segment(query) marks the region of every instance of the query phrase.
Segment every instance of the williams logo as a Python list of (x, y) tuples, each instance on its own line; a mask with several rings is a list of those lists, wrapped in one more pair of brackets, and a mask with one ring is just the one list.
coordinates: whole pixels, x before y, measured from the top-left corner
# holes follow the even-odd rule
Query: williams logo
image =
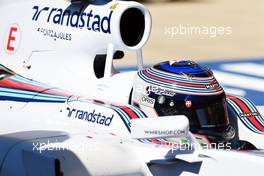
[(220, 87), (219, 83), (215, 80), (213, 81), (211, 81), (210, 84), (204, 86), (208, 89), (215, 90), (221, 89), (220, 88)]
[(110, 11), (108, 15), (104, 16), (99, 16), (101, 15), (94, 13), (92, 9), (87, 13), (83, 12), (84, 8), (85, 7), (83, 7), (76, 11), (73, 11), (69, 9), (53, 8), (47, 7), (41, 8), (38, 6), (34, 6), (33, 9), (35, 11), (32, 18), (33, 21), (38, 21), (41, 15), (41, 19), (45, 18), (47, 23), (52, 23), (57, 25), (74, 27), (77, 28), (86, 28), (91, 31), (97, 32), (101, 32), (109, 34), (111, 33), (111, 20), (113, 12), (113, 10)]
[(239, 115), (243, 118), (247, 118), (253, 116), (255, 117), (261, 115), (257, 112), (250, 112), (248, 113), (242, 113)]

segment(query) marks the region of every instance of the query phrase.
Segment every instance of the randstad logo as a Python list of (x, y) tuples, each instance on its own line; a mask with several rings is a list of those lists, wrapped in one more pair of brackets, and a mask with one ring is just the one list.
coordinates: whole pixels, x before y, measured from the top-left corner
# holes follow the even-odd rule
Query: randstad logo
[[(87, 13), (83, 12), (84, 7), (81, 8), (77, 11), (73, 11), (69, 9), (63, 10), (65, 9), (57, 8), (51, 8), (49, 7), (39, 8), (39, 6), (34, 6), (33, 9), (35, 12), (32, 18), (33, 21), (38, 21), (39, 17), (41, 16), (45, 16), (47, 23), (51, 23), (63, 26), (68, 26), (78, 28), (86, 28), (90, 31), (107, 33), (110, 34), (111, 32), (111, 20), (113, 12), (113, 10), (110, 11), (108, 15), (104, 16), (100, 16), (99, 14), (95, 14), (92, 9)], [(40, 18), (43, 19), (43, 17)]]
[(94, 108), (94, 110), (90, 112), (82, 110), (76, 109), (74, 109), (67, 107), (67, 116), (70, 117), (74, 117), (74, 118), (88, 122), (99, 124), (99, 125), (110, 126), (114, 117), (114, 114), (110, 115), (111, 116), (106, 116), (106, 115), (100, 112), (98, 113)]

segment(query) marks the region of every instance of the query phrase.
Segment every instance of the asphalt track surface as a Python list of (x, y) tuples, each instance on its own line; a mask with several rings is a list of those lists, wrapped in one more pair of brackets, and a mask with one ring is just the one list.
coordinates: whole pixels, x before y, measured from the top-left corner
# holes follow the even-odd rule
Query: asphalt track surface
[[(176, 1), (164, 3), (145, 3), (152, 15), (153, 24), (152, 31), (149, 41), (143, 49), (144, 61), (145, 65), (152, 65), (167, 60), (193, 60), (204, 65), (211, 67), (220, 83), (224, 86), (226, 90), (235, 94), (244, 95), (250, 98), (256, 105), (264, 105), (264, 25), (263, 21), (264, 13), (264, 0), (258, 0), (253, 1), (249, 0), (196, 0), (190, 1), (186, 0), (184, 1)], [(115, 62), (116, 65), (124, 70), (129, 70), (135, 66), (136, 62), (134, 53), (128, 53), (124, 58)], [(217, 32), (216, 37), (212, 31), (207, 33), (202, 29), (213, 30), (216, 26), (217, 29), (225, 29), (224, 32)], [(201, 29), (197, 32), (192, 29)], [(188, 33), (187, 29), (192, 32)]]
[[(147, 3), (145, 4), (152, 16), (153, 26), (150, 38), (143, 50), (144, 57), (147, 64), (156, 63), (164, 60), (179, 59), (188, 59), (198, 61), (209, 61), (217, 59), (234, 59), (264, 57), (264, 24), (263, 20), (264, 14), (264, 1), (262, 0), (205, 0), (188, 0), (183, 1), (176, 1), (165, 3)], [(231, 34), (218, 32), (217, 36), (202, 34), (198, 32), (187, 33), (170, 35), (169, 34), (166, 29), (176, 27), (178, 30), (180, 25), (184, 27), (189, 26), (189, 30), (192, 27), (204, 28), (221, 27), (225, 28), (230, 27), (231, 31)], [(131, 59), (134, 55), (130, 55), (118, 64), (125, 65), (132, 65), (135, 63), (135, 59)]]

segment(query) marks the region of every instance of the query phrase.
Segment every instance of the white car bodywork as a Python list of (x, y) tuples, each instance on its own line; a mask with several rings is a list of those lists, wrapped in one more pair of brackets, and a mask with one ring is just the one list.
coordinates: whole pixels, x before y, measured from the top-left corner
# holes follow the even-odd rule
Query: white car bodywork
[[(142, 137), (151, 138), (158, 136), (146, 136), (141, 130), (158, 129), (154, 122), (163, 124), (161, 130), (179, 130), (183, 131), (182, 135), (189, 136), (183, 133), (188, 132), (188, 123), (186, 117), (171, 117), (165, 121), (161, 118), (150, 118), (151, 122), (146, 121), (139, 124), (140, 119), (134, 124), (140, 129), (134, 129), (135, 133), (131, 135), (127, 130), (118, 114), (109, 107), (96, 104), (88, 100), (70, 100), (72, 101), (60, 104), (48, 103), (30, 103), (27, 105), (21, 105), (21, 103), (13, 103), (14, 109), (10, 111), (10, 102), (1, 103), (1, 108), (4, 115), (4, 121), (5, 125), (1, 127), (1, 175), (56, 175), (56, 172), (61, 172), (65, 175), (210, 175), (237, 174), (244, 175), (261, 173), (263, 164), (263, 157), (242, 152), (217, 150), (205, 150), (198, 147), (192, 150), (178, 150), (165, 145), (148, 142), (143, 142), (137, 139)], [(88, 112), (97, 111), (114, 117), (111, 125), (107, 127), (100, 124), (92, 123), (73, 117), (69, 117), (69, 108), (80, 109)], [(172, 126), (172, 124), (183, 124), (180, 126)], [(27, 106), (22, 109), (15, 109), (22, 106)], [(133, 119), (131, 123), (133, 129)]]

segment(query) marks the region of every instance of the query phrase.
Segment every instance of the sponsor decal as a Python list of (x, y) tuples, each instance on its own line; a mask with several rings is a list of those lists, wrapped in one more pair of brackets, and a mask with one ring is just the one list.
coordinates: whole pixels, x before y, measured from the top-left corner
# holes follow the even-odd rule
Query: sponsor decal
[(117, 3), (113, 4), (110, 8), (111, 10), (115, 10), (117, 8), (118, 4), (119, 3)]
[(229, 106), (231, 106), (236, 113), (243, 124), (249, 129), (255, 133), (264, 135), (264, 132), (263, 118), (262, 116), (258, 111), (254, 104), (250, 101), (244, 97), (236, 96), (227, 96), (227, 101)]
[(211, 81), (210, 84), (205, 85), (206, 88), (209, 89), (214, 90), (218, 90), (220, 87), (219, 83), (216, 81)]
[(72, 37), (73, 36), (69, 33), (61, 32), (50, 29), (44, 28), (39, 28), (38, 27), (37, 32), (41, 33), (45, 36), (49, 37), (54, 38), (54, 40), (58, 39), (67, 41), (71, 41)]
[(74, 109), (67, 107), (67, 111), (68, 111), (67, 117), (71, 117), (88, 122), (99, 124), (99, 125), (110, 126), (114, 117), (114, 114), (108, 116), (100, 112), (96, 112), (96, 109), (90, 112), (82, 110)]
[(142, 97), (141, 95), (141, 100), (140, 100), (142, 105), (144, 105), (150, 107), (154, 107), (155, 101), (156, 100), (147, 96), (143, 95)]
[(170, 90), (165, 89), (155, 86), (151, 86), (153, 85), (146, 87), (146, 94), (148, 95), (152, 92), (155, 94), (160, 95), (171, 96), (171, 97), (175, 95), (176, 93)]
[(113, 8), (112, 11), (110, 8), (109, 14), (105, 16), (101, 16), (100, 14), (95, 13), (92, 9), (88, 12), (84, 12), (84, 7), (81, 7), (79, 10), (75, 11), (68, 9), (54, 8), (50, 7), (46, 7), (42, 8), (38, 6), (34, 6), (33, 8), (34, 12), (32, 19), (33, 21), (37, 21), (40, 19), (45, 19), (47, 23), (76, 28), (85, 28), (90, 31), (106, 33), (107, 34), (111, 34), (111, 20), (113, 12)]
[(252, 116), (257, 116), (261, 115), (257, 112), (250, 112), (248, 113), (241, 113), (240, 116), (244, 118), (246, 118)]
[(145, 132), (144, 130), (145, 134), (152, 135), (159, 135), (172, 136), (176, 136), (174, 137), (185, 135), (187, 134), (187, 131), (183, 130), (145, 130)]
[(21, 32), (20, 28), (18, 24), (11, 24), (8, 28), (6, 34), (6, 38), (4, 40), (4, 48), (6, 53), (9, 54), (15, 54), (19, 47), (20, 43), (21, 36)]
[(185, 104), (186, 108), (191, 108), (192, 106), (192, 101), (188, 100), (184, 102), (186, 103)]

